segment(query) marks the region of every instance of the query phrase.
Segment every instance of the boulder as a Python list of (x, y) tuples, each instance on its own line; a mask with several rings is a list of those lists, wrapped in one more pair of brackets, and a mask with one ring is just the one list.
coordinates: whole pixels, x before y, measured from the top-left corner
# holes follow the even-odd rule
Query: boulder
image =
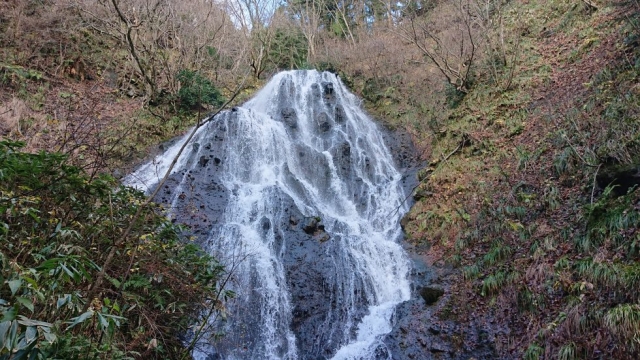
[(606, 165), (601, 168), (596, 178), (598, 185), (601, 189), (605, 189), (608, 186), (614, 186), (613, 193), (618, 196), (626, 195), (630, 189), (640, 186), (640, 164), (616, 164), (614, 165)]
[(281, 109), (280, 113), (281, 117), (281, 121), (284, 123), (292, 129), (296, 129), (297, 127), (298, 117), (296, 111), (292, 108), (290, 107), (286, 107)]
[(428, 306), (435, 304), (444, 293), (444, 290), (439, 288), (429, 287), (423, 287), (420, 291), (420, 295)]

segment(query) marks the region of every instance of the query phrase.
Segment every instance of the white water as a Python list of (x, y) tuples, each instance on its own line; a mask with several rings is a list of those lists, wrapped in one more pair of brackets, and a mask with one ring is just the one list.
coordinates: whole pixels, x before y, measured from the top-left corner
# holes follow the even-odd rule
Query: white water
[[(228, 359), (303, 359), (329, 345), (334, 359), (375, 359), (374, 351), (385, 347), (380, 338), (391, 330), (395, 306), (411, 297), (408, 278), (409, 262), (397, 241), (401, 235), (399, 219), (406, 211), (399, 173), (377, 127), (360, 108), (360, 101), (332, 74), (313, 71), (280, 72), (251, 100), (235, 111), (222, 114), (199, 130), (188, 147), (173, 170), (178, 183), (170, 202), (177, 212), (180, 194), (189, 188), (188, 170), (198, 167), (197, 159), (207, 152), (202, 145), (212, 141), (213, 134), (224, 134), (225, 139), (215, 145), (222, 162), (219, 181), (230, 193), (221, 221), (210, 229), (206, 244), (211, 252), (230, 268), (236, 268), (235, 282), (230, 286), (238, 293), (237, 306), (225, 331), (239, 341), (221, 350), (213, 344), (193, 353), (196, 359), (206, 359), (206, 352), (217, 351)], [(276, 226), (289, 217), (286, 208), (290, 202), (306, 217), (320, 217), (330, 238), (324, 245), (324, 258), (332, 267), (323, 284), (313, 284), (332, 305), (322, 317), (325, 321), (316, 328), (318, 340), (311, 348), (300, 348), (291, 324), (295, 303), (288, 285), (284, 259), (293, 246), (282, 229)], [(149, 190), (163, 177), (172, 159), (187, 137), (178, 141), (163, 154), (130, 175), (125, 183)], [(284, 108), (296, 110), (296, 126), (289, 126), (282, 116)], [(325, 95), (332, 85), (333, 94)]]

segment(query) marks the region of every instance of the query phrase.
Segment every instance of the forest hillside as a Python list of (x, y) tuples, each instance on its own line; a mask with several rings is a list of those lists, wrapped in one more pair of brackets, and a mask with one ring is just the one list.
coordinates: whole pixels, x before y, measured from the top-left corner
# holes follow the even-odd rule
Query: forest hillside
[[(388, 128), (410, 134), (419, 152), (419, 183), (412, 193), (413, 208), (403, 221), (409, 248), (439, 270), (444, 297), (426, 310), (430, 324), (459, 324), (444, 335), (455, 353), (473, 347), (463, 329), (474, 327), (487, 332), (498, 358), (553, 359), (635, 359), (640, 357), (640, 194), (636, 189), (640, 181), (640, 2), (632, 0), (276, 0), (149, 0), (4, 0), (0, 6), (0, 358), (187, 358), (204, 327), (193, 326), (193, 318), (226, 317), (224, 302), (234, 294), (223, 289), (229, 272), (180, 236), (181, 229), (164, 218), (149, 196), (118, 185), (119, 179), (169, 140), (210, 114), (248, 99), (270, 76), (280, 70), (313, 68), (335, 72), (363, 101), (364, 108)], [(426, 347), (418, 357), (436, 355)]]

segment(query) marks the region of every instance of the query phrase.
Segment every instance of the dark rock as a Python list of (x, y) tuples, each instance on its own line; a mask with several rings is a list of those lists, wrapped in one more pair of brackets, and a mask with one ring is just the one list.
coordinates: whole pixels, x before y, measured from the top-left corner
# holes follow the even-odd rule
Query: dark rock
[(318, 126), (318, 130), (322, 133), (325, 133), (331, 130), (331, 123), (329, 117), (325, 112), (320, 112), (316, 117), (316, 121)]
[(407, 215), (406, 215), (400, 220), (400, 224), (403, 231), (405, 231), (406, 226), (407, 226), (412, 219)]
[(429, 350), (433, 353), (439, 353), (450, 352), (450, 351), (446, 345), (442, 342), (440, 342), (432, 344)]
[(617, 196), (626, 195), (630, 189), (640, 186), (640, 165), (636, 164), (626, 165), (628, 164), (616, 164), (612, 165), (607, 165), (602, 167), (598, 173), (596, 180), (600, 188), (604, 189), (608, 186), (614, 186), (613, 193)]
[(439, 335), (441, 332), (441, 328), (436, 326), (430, 326), (428, 329), (429, 333), (430, 333), (434, 335)]
[(208, 163), (209, 162), (209, 158), (205, 157), (206, 156), (201, 156), (198, 163), (201, 167), (205, 167)]
[(282, 108), (280, 112), (281, 117), (281, 121), (291, 128), (292, 129), (296, 129), (298, 125), (297, 126), (298, 118), (295, 109), (294, 109), (290, 107), (285, 107), (287, 108)]
[(328, 101), (331, 101), (335, 100), (335, 91), (333, 83), (329, 82), (323, 82), (322, 85), (323, 91), (323, 95), (324, 99)]
[(326, 242), (326, 241), (330, 240), (330, 235), (324, 231), (317, 235), (317, 240), (321, 242), (322, 243)]
[(271, 229), (271, 222), (268, 218), (264, 217), (261, 220), (262, 227), (263, 231), (267, 232), (268, 231)]
[(314, 234), (318, 229), (318, 225), (320, 222), (318, 218), (314, 217), (308, 217), (310, 218), (305, 218), (304, 222), (302, 226), (303, 231), (308, 234)]
[(346, 114), (343, 106), (341, 105), (337, 105), (335, 108), (335, 119), (336, 123), (340, 124), (344, 124), (346, 121)]
[(436, 288), (430, 287), (423, 287), (420, 291), (420, 295), (424, 300), (424, 301), (427, 305), (431, 305), (435, 304), (442, 295), (444, 295), (444, 290)]
[(424, 198), (433, 196), (433, 192), (426, 190), (420, 187), (419, 187), (414, 191), (413, 198), (416, 201), (418, 201)]

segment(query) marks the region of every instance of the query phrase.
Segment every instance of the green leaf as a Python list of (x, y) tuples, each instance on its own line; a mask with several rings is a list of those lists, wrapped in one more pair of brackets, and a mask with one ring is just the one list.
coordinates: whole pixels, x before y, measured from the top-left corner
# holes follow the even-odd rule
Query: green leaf
[(109, 279), (112, 284), (113, 285), (118, 288), (120, 287), (121, 283), (118, 279), (114, 278), (111, 278)]
[(34, 341), (37, 337), (37, 327), (33, 326), (28, 326), (25, 331), (25, 341), (28, 343), (30, 343)]
[(17, 292), (22, 285), (22, 281), (21, 279), (17, 279), (17, 280), (8, 281), (8, 284), (11, 290), (13, 296)]
[(29, 309), (32, 314), (34, 311), (34, 306), (33, 302), (29, 299), (24, 297), (16, 297), (16, 301), (24, 306), (28, 309)]
[[(22, 279), (32, 286), (32, 287), (36, 289), (38, 288), (38, 284), (37, 284), (36, 280), (33, 279), (29, 277), (25, 276), (23, 276)], [(34, 270), (35, 272), (35, 269), (31, 269), (29, 270)]]
[(5, 321), (0, 323), (0, 353), (3, 348), (4, 348), (6, 343), (7, 343), (7, 338), (9, 330), (11, 326), (11, 321)]
[(51, 328), (53, 325), (50, 323), (36, 320), (30, 319), (22, 315), (18, 315), (19, 320), (17, 322), (25, 326), (35, 326), (45, 328)]
[[(21, 342), (20, 345), (20, 350), (17, 352), (15, 354), (11, 359), (14, 360), (18, 360), (29, 359), (29, 354), (33, 354), (32, 351), (35, 345), (36, 345), (36, 341), (29, 344)], [(35, 352), (37, 356), (38, 349), (37, 351), (37, 348)]]
[(70, 294), (66, 294), (62, 297), (58, 298), (56, 305), (56, 308), (59, 309), (71, 301), (71, 296)]
[(61, 263), (60, 266), (65, 272), (69, 277), (75, 280), (75, 275), (65, 264)]
[(53, 333), (49, 332), (44, 332), (44, 336), (45, 340), (52, 344), (57, 340), (57, 336)]
[(47, 260), (38, 266), (38, 269), (47, 270), (51, 270), (57, 267), (57, 265), (60, 260), (60, 258), (53, 258)]
[(18, 341), (18, 322), (16, 321), (12, 321), (11, 324), (12, 324), (9, 331), (9, 335), (5, 344), (6, 348), (9, 350), (16, 348)]
[(76, 317), (70, 319), (67, 323), (71, 324), (67, 327), (67, 331), (68, 330), (81, 323), (85, 321), (94, 315), (94, 311), (92, 310), (88, 310), (88, 311)]
[(0, 320), (1, 322), (10, 321), (14, 320), (16, 317), (18, 312), (16, 307), (14, 306), (10, 308), (9, 308), (2, 312), (3, 316), (2, 320)]
[(108, 329), (109, 322), (111, 322), (118, 328), (120, 327), (121, 323), (120, 321), (124, 321), (128, 320), (124, 317), (103, 313), (102, 314), (98, 314), (98, 316), (104, 319), (105, 323), (101, 325), (103, 325), (103, 331)]
[(100, 324), (103, 331), (105, 331), (107, 330), (109, 326), (109, 322), (108, 321), (101, 313), (97, 313), (97, 316)]

